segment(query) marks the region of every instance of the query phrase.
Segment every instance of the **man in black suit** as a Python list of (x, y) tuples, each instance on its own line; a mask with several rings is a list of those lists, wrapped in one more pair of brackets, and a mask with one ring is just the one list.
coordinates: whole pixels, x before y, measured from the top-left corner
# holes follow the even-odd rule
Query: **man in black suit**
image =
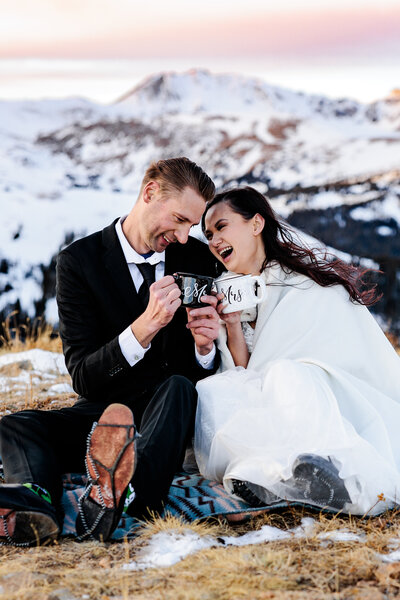
[[(62, 525), (61, 499), (62, 491), (61, 473), (83, 470), (85, 454), (89, 483), (81, 499), (76, 531), (83, 537), (108, 538), (116, 526), (123, 509), (133, 516), (142, 517), (161, 510), (174, 474), (181, 466), (184, 452), (193, 427), (196, 402), (195, 382), (214, 372), (219, 359), (214, 344), (218, 331), (217, 298), (207, 295), (205, 307), (188, 311), (181, 308), (180, 291), (171, 274), (179, 271), (215, 275), (215, 263), (206, 245), (188, 235), (191, 226), (199, 222), (207, 201), (214, 196), (214, 184), (201, 168), (184, 157), (154, 162), (146, 172), (136, 204), (125, 218), (118, 219), (103, 230), (73, 243), (59, 254), (57, 268), (57, 297), (64, 354), (79, 399), (74, 406), (54, 411), (29, 410), (5, 416), (0, 422), (0, 447), (6, 482), (0, 486), (0, 541), (26, 545), (57, 537)], [(134, 419), (140, 434), (133, 444)]]

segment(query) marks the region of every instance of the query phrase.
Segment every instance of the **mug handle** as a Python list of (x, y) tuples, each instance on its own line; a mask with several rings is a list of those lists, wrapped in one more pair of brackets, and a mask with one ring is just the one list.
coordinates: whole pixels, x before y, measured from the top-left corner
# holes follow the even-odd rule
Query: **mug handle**
[(257, 304), (258, 304), (264, 300), (266, 294), (267, 288), (266, 284), (261, 276), (253, 276), (253, 280), (258, 283), (258, 291), (261, 290), (261, 294), (259, 297), (259, 295), (255, 293), (255, 299)]

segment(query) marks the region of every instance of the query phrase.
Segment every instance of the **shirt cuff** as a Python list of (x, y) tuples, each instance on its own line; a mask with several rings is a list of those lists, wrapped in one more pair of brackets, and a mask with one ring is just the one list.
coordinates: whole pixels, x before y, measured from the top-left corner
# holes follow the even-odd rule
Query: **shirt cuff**
[(212, 369), (214, 365), (214, 360), (216, 353), (216, 348), (214, 343), (211, 351), (206, 355), (200, 355), (195, 345), (195, 353), (196, 359), (200, 366), (205, 369), (208, 370)]
[(118, 337), (120, 348), (123, 355), (131, 367), (133, 366), (142, 359), (149, 348), (150, 348), (151, 344), (146, 348), (143, 348), (134, 335), (129, 325)]

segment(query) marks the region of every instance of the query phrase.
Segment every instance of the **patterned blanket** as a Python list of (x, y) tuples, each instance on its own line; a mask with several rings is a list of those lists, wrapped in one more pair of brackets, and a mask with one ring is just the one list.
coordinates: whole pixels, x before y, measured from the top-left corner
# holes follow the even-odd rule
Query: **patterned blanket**
[[(239, 513), (251, 513), (255, 510), (246, 503), (235, 498), (229, 494), (221, 484), (204, 478), (198, 473), (194, 474), (183, 472), (176, 475), (170, 488), (163, 516), (169, 515), (177, 517), (188, 522), (223, 515)], [(64, 490), (62, 500), (65, 515), (62, 536), (76, 536), (75, 524), (78, 511), (78, 500), (85, 488), (86, 482), (86, 476), (82, 474), (69, 474), (64, 476), (63, 483)], [(112, 540), (118, 540), (134, 537), (142, 523), (132, 517), (122, 516), (117, 529), (113, 533)], [(273, 504), (258, 508), (257, 510), (274, 511), (295, 506), (303, 507), (320, 512), (334, 512), (296, 502), (287, 502), (283, 500)], [(2, 466), (0, 462), (0, 484), (3, 480)]]
[[(187, 521), (199, 520), (214, 516), (254, 511), (248, 504), (233, 497), (217, 482), (205, 479), (199, 474), (180, 473), (175, 478), (171, 486), (163, 515), (169, 514)], [(64, 478), (64, 485), (63, 504), (65, 512), (63, 535), (75, 535), (75, 524), (78, 508), (78, 499), (84, 490), (85, 476), (73, 474)], [(125, 537), (134, 537), (136, 531), (140, 524), (136, 519), (126, 516), (122, 516), (118, 526), (111, 539), (119, 540)], [(285, 508), (289, 505), (285, 500), (263, 508), (267, 510), (273, 510)], [(307, 506), (299, 503), (290, 502), (290, 506)]]

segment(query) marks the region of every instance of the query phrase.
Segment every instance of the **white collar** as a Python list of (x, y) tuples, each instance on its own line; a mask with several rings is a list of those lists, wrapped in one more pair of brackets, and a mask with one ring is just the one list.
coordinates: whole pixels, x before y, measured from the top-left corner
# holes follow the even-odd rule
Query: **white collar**
[(159, 253), (155, 251), (151, 256), (146, 259), (135, 250), (129, 243), (122, 229), (122, 224), (126, 216), (124, 216), (119, 219), (115, 225), (115, 230), (122, 248), (125, 259), (128, 264), (133, 263), (138, 264), (146, 262), (152, 265), (156, 265), (160, 262), (165, 262), (165, 251)]

